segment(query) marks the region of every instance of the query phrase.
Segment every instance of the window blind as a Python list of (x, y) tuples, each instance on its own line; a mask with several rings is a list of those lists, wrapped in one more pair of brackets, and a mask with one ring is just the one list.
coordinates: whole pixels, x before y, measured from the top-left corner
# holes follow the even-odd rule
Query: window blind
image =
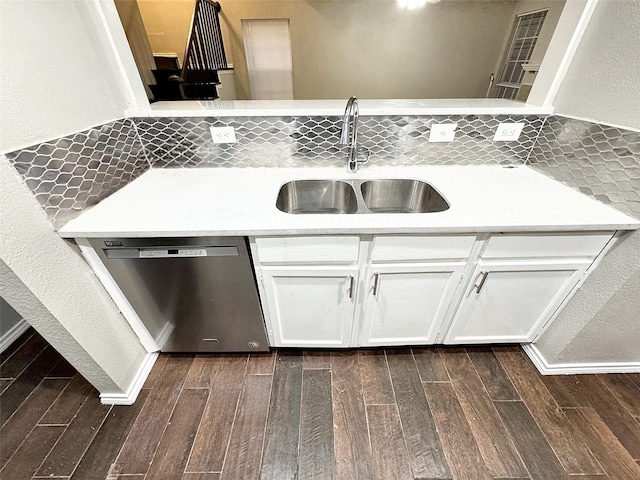
[(242, 19), (242, 28), (251, 94), (251, 99), (293, 99), (292, 68), (291, 46), (288, 19)]

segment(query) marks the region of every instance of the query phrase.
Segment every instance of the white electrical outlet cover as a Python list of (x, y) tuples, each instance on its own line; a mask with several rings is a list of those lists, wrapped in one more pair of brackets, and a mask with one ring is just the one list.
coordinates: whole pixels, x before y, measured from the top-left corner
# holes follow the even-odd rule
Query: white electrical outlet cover
[(217, 127), (211, 126), (210, 130), (213, 142), (216, 144), (231, 143), (235, 143), (237, 141), (234, 128), (229, 126), (223, 127)]
[(429, 142), (449, 142), (454, 141), (455, 137), (455, 131), (457, 127), (457, 123), (451, 123), (447, 124), (433, 124), (430, 129)]
[(500, 123), (497, 128), (494, 136), (493, 141), (513, 141), (518, 140), (524, 126), (524, 123)]

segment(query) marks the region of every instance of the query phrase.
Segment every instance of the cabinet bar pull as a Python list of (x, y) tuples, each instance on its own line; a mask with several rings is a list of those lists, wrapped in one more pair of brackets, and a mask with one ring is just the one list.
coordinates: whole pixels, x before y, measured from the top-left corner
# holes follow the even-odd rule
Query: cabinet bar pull
[(354, 280), (354, 276), (352, 275), (350, 275), (349, 292), (349, 298), (352, 299), (353, 297)]
[(375, 273), (374, 275), (374, 279), (373, 294), (375, 296), (377, 294), (379, 282), (379, 273)]
[(474, 284), (475, 290), (476, 288), (476, 293), (478, 293), (479, 294), (488, 276), (489, 272), (490, 271), (485, 271), (487, 272), (480, 272), (482, 277), (479, 284)]

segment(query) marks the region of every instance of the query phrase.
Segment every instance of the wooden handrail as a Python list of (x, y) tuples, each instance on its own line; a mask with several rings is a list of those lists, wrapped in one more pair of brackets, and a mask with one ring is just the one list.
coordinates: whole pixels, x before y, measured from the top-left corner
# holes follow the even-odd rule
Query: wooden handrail
[(182, 78), (186, 81), (202, 81), (209, 78), (209, 73), (228, 68), (219, 20), (220, 4), (212, 0), (197, 0), (192, 19), (189, 39), (181, 73)]

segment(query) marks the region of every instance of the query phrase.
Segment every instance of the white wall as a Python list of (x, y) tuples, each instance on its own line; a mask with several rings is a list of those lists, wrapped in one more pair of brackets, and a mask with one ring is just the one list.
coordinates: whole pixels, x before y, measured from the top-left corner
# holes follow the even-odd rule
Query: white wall
[[(535, 345), (549, 364), (630, 362), (640, 364), (640, 326), (638, 314), (640, 310), (640, 232), (635, 232), (608, 254), (552, 325)], [(634, 129), (640, 129), (640, 4), (637, 0), (600, 0), (556, 98), (556, 112), (561, 115), (575, 116)]]
[(191, 22), (197, 0), (137, 0), (138, 5), (153, 53), (176, 54), (182, 66), (189, 35)]
[[(1, 53), (0, 58), (1, 150), (7, 152), (72, 133), (122, 117), (129, 104), (126, 88), (118, 74), (117, 60), (111, 52), (108, 39), (99, 27), (100, 12), (96, 2), (81, 0), (34, 1), (2, 0), (0, 6)], [(59, 237), (32, 194), (4, 155), (0, 155), (0, 183), (1, 219), (0, 258), (2, 262), (2, 296), (21, 314), (102, 393), (124, 393), (128, 389), (147, 353), (75, 247)]]
[(102, 123), (122, 117), (128, 105), (121, 83), (114, 74), (113, 60), (103, 53), (108, 50), (107, 39), (96, 34), (95, 9), (93, 2), (81, 0), (1, 0), (0, 5), (0, 44), (1, 78), (0, 102), (2, 109), (0, 129), (0, 151), (6, 152), (78, 131)]
[(554, 101), (557, 113), (640, 130), (640, 0), (599, 0), (594, 13), (565, 78)]
[(115, 4), (119, 17), (121, 21), (139, 73), (148, 97), (154, 98), (149, 85), (156, 84), (155, 78), (152, 72), (156, 67), (153, 54), (138, 5), (137, 0), (115, 0)]
[(612, 363), (640, 363), (640, 331), (638, 317), (640, 310), (640, 231), (630, 235), (615, 248), (610, 251), (549, 328), (535, 345), (549, 364)]

